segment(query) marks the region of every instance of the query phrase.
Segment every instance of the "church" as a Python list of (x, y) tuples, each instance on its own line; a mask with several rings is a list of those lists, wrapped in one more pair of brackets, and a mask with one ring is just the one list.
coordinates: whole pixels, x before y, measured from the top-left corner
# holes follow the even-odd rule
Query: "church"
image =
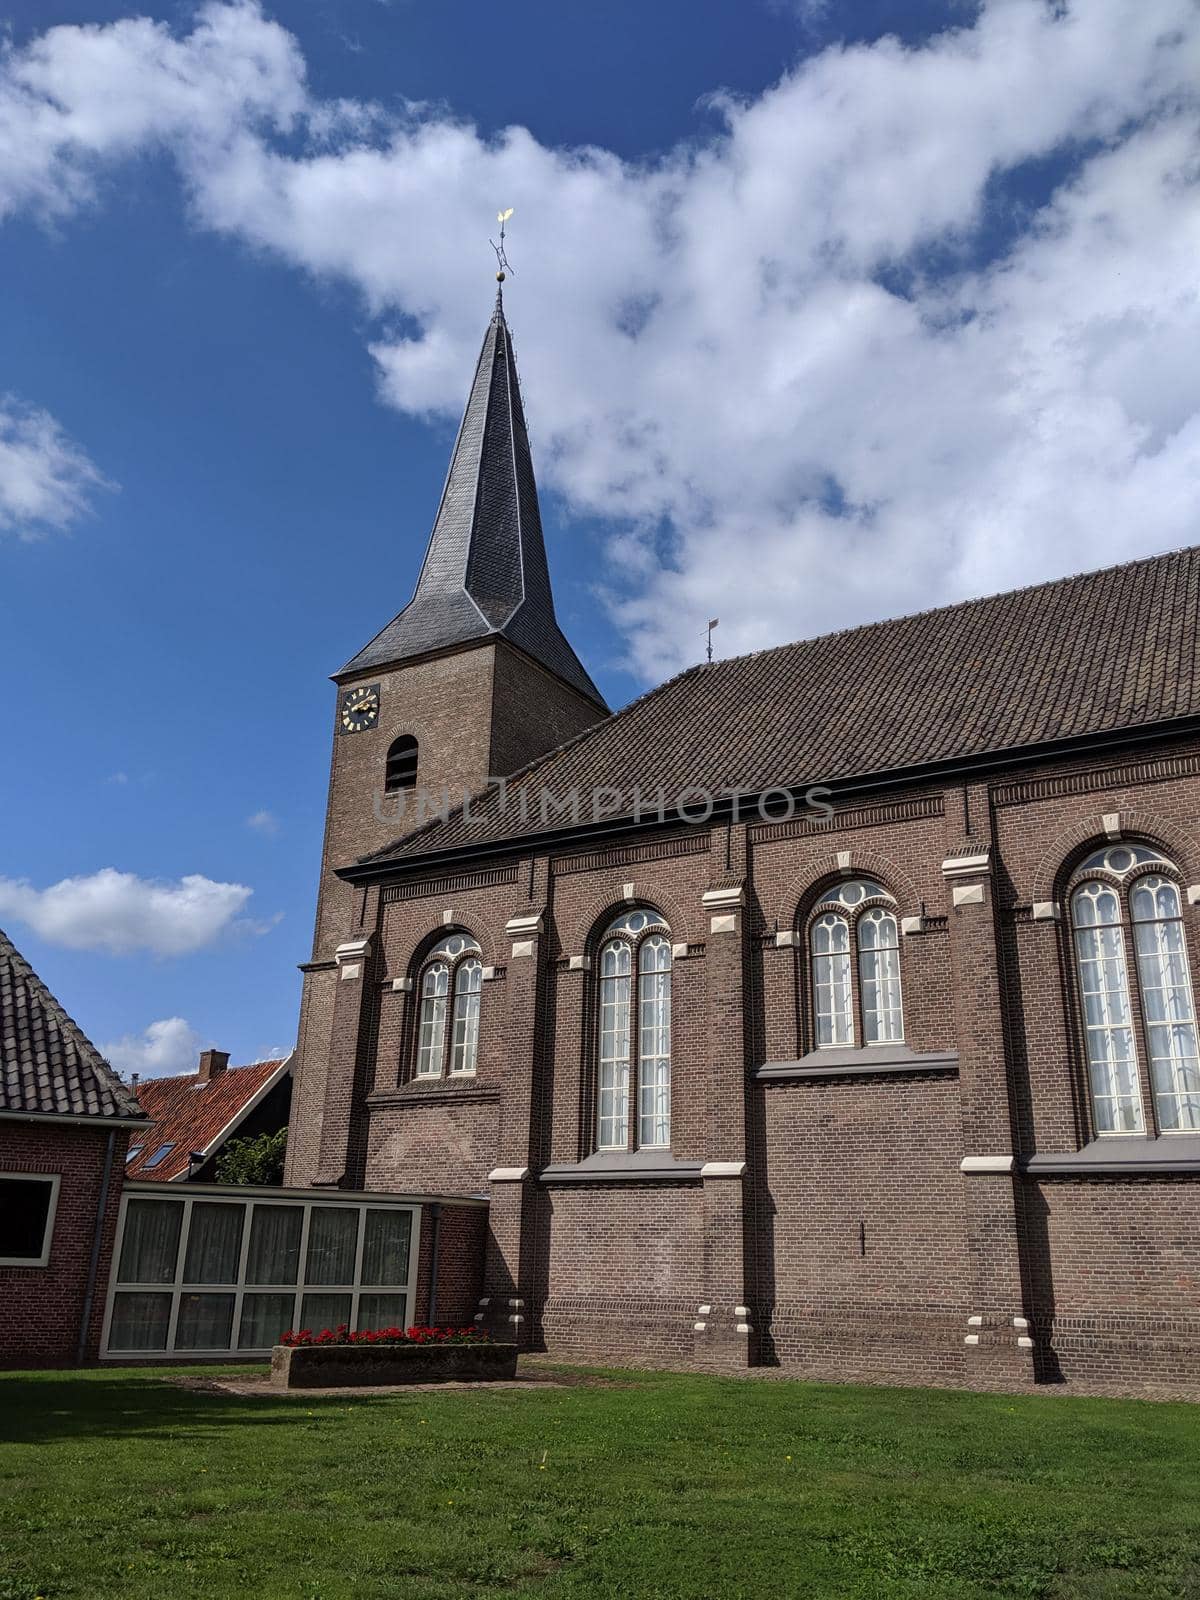
[(773, 1364), (800, 1376), (1012, 1388), (1038, 1382), (1163, 1386), (1187, 1378), (1200, 1351), (1200, 1068), (1194, 995), (1200, 946), (1200, 548), (692, 667), (613, 714), (557, 623), (511, 337), (500, 297), (485, 336), (417, 586), (410, 603), (336, 674), (328, 805), (313, 951), (306, 964), (285, 1182), (290, 1186), (486, 1197), (487, 1206), (448, 1212), (441, 1244), (441, 1313), (563, 1357), (735, 1370)]

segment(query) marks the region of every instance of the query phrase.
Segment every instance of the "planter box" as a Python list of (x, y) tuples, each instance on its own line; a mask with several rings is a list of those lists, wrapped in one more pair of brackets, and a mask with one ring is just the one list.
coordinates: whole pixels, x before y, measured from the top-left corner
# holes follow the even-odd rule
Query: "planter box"
[(511, 1343), (489, 1343), (473, 1345), (425, 1345), (289, 1347), (274, 1346), (271, 1365), (271, 1383), (288, 1389), (396, 1385), (443, 1381), (490, 1381), (515, 1377), (518, 1347)]

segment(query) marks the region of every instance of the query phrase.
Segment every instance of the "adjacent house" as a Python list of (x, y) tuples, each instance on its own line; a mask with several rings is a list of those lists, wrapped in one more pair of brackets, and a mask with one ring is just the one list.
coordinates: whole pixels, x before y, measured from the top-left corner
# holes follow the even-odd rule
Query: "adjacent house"
[(124, 1085), (2, 931), (0, 931), (0, 1366), (60, 1366), (93, 1358), (98, 1350), (127, 1146), (144, 1138), (147, 1121), (132, 1090)]
[(201, 1053), (197, 1073), (149, 1080), (138, 1085), (138, 1101), (153, 1123), (129, 1145), (125, 1169), (127, 1177), (162, 1182), (192, 1181), (211, 1182), (215, 1178), (217, 1161), (230, 1139), (276, 1133), (287, 1125), (291, 1098), (292, 1071), (291, 1056), (230, 1069), (226, 1052), (207, 1050)]

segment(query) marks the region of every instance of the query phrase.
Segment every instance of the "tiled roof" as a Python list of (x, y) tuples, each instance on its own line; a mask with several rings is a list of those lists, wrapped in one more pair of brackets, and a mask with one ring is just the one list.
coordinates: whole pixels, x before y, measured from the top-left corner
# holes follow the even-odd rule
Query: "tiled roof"
[(0, 929), (0, 1111), (126, 1119), (142, 1115), (134, 1092), (123, 1084), (98, 1051), (67, 1014), (5, 934)]
[[(142, 1108), (153, 1120), (153, 1126), (135, 1141), (145, 1147), (125, 1168), (127, 1177), (167, 1181), (187, 1173), (189, 1151), (206, 1151), (223, 1132), (235, 1133), (237, 1121), (249, 1111), (256, 1096), (268, 1086), (289, 1058), (269, 1060), (242, 1067), (224, 1069), (206, 1082), (197, 1074), (149, 1079), (139, 1084), (138, 1095)], [(164, 1143), (174, 1146), (168, 1156), (149, 1169), (147, 1163)]]
[[(610, 817), (632, 815), (638, 790), (645, 815), (661, 784), (669, 806), (691, 785), (719, 794), (734, 787), (754, 795), (775, 786), (797, 787), (864, 778), (1200, 715), (1200, 546), (689, 669), (472, 802), (363, 861), (380, 862), (502, 841), (573, 825), (565, 806), (576, 793), (586, 822), (597, 787), (619, 789), (622, 803), (603, 802)], [(543, 811), (541, 794), (554, 797)]]
[(366, 671), (429, 652), (492, 636), (505, 637), (604, 709), (603, 699), (559, 627), (555, 615), (533, 467), (510, 335), (499, 298), (486, 334), (415, 594), (409, 605), (342, 669), (338, 676)]

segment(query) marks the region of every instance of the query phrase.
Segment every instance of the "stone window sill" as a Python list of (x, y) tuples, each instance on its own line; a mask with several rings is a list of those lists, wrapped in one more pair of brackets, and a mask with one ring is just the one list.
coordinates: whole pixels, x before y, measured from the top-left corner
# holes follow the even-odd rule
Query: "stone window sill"
[(779, 1081), (867, 1076), (883, 1074), (941, 1072), (958, 1072), (959, 1059), (956, 1051), (914, 1051), (904, 1044), (882, 1044), (855, 1048), (824, 1047), (810, 1052), (796, 1062), (766, 1062), (754, 1070), (753, 1075), (759, 1081)]
[(465, 1075), (459, 1078), (442, 1078), (425, 1081), (414, 1080), (392, 1089), (373, 1092), (366, 1097), (366, 1104), (371, 1108), (402, 1105), (459, 1103), (498, 1100), (500, 1091), (498, 1085), (479, 1082), (475, 1077)]
[(1118, 1135), (1095, 1139), (1078, 1151), (1030, 1155), (1021, 1162), (1021, 1170), (1030, 1177), (1111, 1175), (1126, 1176), (1200, 1172), (1200, 1135), (1180, 1133), (1154, 1136), (1134, 1135)]
[(607, 1151), (595, 1153), (579, 1163), (550, 1165), (540, 1175), (540, 1183), (553, 1186), (562, 1185), (608, 1183), (627, 1184), (642, 1182), (651, 1183), (700, 1183), (702, 1162), (677, 1161), (666, 1151), (625, 1152)]

